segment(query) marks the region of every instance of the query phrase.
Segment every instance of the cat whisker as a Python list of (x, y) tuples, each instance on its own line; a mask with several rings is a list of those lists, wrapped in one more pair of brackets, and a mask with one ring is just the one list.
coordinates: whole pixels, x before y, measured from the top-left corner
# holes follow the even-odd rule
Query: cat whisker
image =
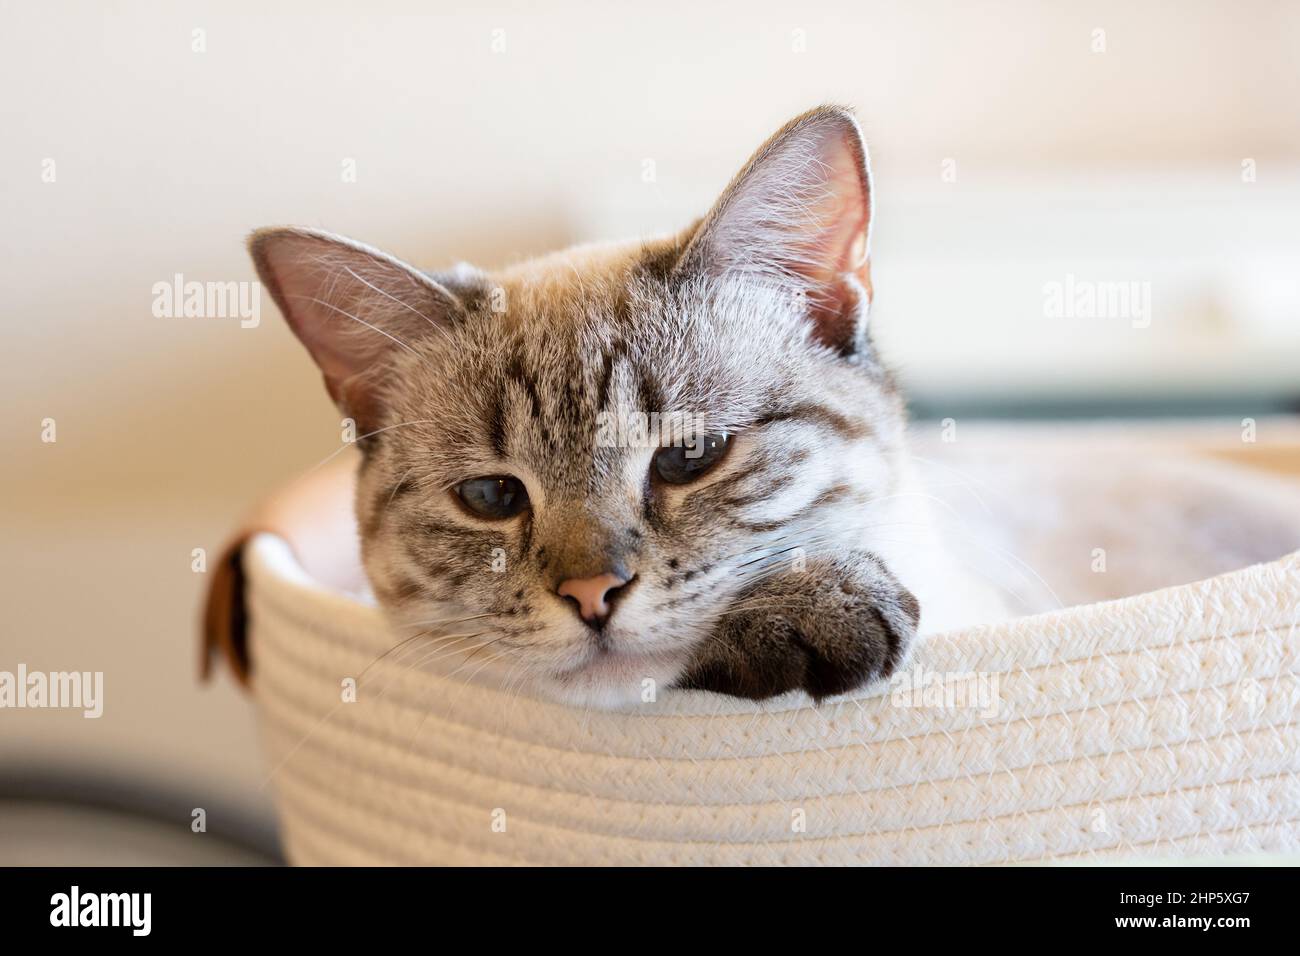
[(351, 442), (346, 443), (317, 463), (304, 474), (309, 474), (319, 469), (349, 448), (354, 447), (356, 443), (375, 435), (399, 428), (420, 424), (433, 424), (434, 420), (413, 420), (383, 427), (359, 436)]
[[(453, 697), (448, 703), (448, 709), (452, 709), (463, 693), (465, 688), (469, 686), (481, 671), (488, 666), (508, 656), (508, 650), (503, 650), (485, 660), (469, 675), (462, 681), (461, 686), (455, 693)], [(413, 746), (414, 742), (428, 717), (427, 711), (417, 727), (408, 747)], [(466, 665), (462, 665), (452, 676), (460, 671)]]
[(455, 625), (475, 620), (479, 620), (498, 617), (497, 613), (483, 612), (459, 618), (435, 618), (419, 621), (412, 621), (401, 624), (400, 627), (416, 627), (428, 625)]
[[(846, 525), (828, 518), (815, 523), (802, 526), (785, 531), (757, 547), (751, 545), (742, 550), (726, 556), (713, 559), (718, 563), (726, 563), (753, 556), (760, 556), (758, 552), (774, 552), (780, 550), (783, 554), (810, 544), (823, 543), (828, 540), (841, 540), (860, 533), (863, 526), (855, 525)], [(781, 550), (781, 546), (796, 539), (799, 543)], [(833, 533), (822, 534), (823, 529), (836, 528)]]
[[(384, 692), (388, 690), (402, 673), (412, 670), (421, 670), (439, 661), (465, 653), (467, 647), (454, 647), (449, 650), (445, 648), (440, 648), (419, 660), (414, 661), (403, 668), (380, 692), (375, 699), (382, 697)], [(469, 657), (444, 677), (449, 680), (466, 667), (472, 661), (473, 653)], [(490, 646), (497, 641), (489, 641), (484, 644), (477, 646), (475, 653), (485, 647)], [(489, 632), (479, 632), (466, 637), (470, 639), (480, 637)], [(508, 649), (501, 654), (509, 653)]]
[(402, 640), (379, 655), (366, 665), (358, 675), (357, 679), (359, 684), (361, 680), (370, 670), (374, 666), (395, 652), (400, 648), (406, 647), (419, 638), (427, 636), (429, 631), (423, 631)]
[(477, 635), (448, 635), (435, 639), (431, 645), (419, 649), (416, 653), (405, 654), (397, 671), (389, 675), (387, 680), (377, 694), (376, 699), (380, 698), (396, 681), (405, 672), (419, 667), (464, 641), (472, 638)]
[[(416, 740), (418, 737), (431, 712), (431, 708), (426, 708), (418, 724), (407, 745), (408, 750), (412, 749)], [(479, 670), (487, 664), (504, 656), (507, 652), (503, 652), (491, 657), (480, 666)], [(457, 670), (447, 675), (448, 680), (465, 667), (464, 663)], [(468, 685), (468, 680), (462, 684), (461, 690), (463, 691), (463, 687)], [(489, 646), (494, 642), (488, 642), (484, 647)], [(449, 710), (454, 701), (454, 700), (449, 703)], [(458, 700), (460, 691), (458, 691), (456, 697)], [(477, 674), (477, 669), (471, 677)]]
[[(264, 777), (259, 786), (259, 790), (264, 790), (293, 756), (343, 705), (342, 698), (333, 704), (280, 758)], [(400, 648), (406, 647), (410, 651), (409, 645), (420, 638), (425, 637), (426, 633), (418, 633), (400, 642), (382, 653), (363, 668), (356, 679), (359, 687), (362, 679), (370, 669)]]
[[(445, 675), (446, 680), (451, 680), (473, 663), (473, 659), (479, 652), (504, 640), (508, 635), (502, 636), (479, 645), (456, 669)], [(513, 649), (508, 643), (505, 648), (490, 656), (476, 669), (471, 676), (477, 675), (485, 665), (502, 658), (509, 654)]]
[[(791, 533), (775, 544), (783, 545), (792, 540), (798, 542), (783, 548), (768, 544), (758, 548), (751, 548), (720, 561), (733, 568), (742, 568), (754, 563), (779, 557), (801, 549), (810, 549), (829, 543), (845, 543), (846, 538), (851, 539), (866, 529), (856, 527), (826, 534)], [(856, 543), (845, 547), (861, 549)], [(737, 562), (736, 558), (745, 559)]]

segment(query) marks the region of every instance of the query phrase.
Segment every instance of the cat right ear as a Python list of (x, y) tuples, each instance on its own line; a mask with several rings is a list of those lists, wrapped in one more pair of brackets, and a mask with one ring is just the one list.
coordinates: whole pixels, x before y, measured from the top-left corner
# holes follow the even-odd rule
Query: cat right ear
[(682, 273), (737, 277), (782, 288), (801, 296), (814, 340), (842, 354), (851, 355), (867, 346), (866, 321), (871, 292), (869, 253), (872, 207), (871, 176), (866, 145), (853, 114), (845, 108), (824, 105), (793, 119), (758, 150), (695, 229), (675, 269)]
[(447, 328), (464, 307), (452, 292), (411, 266), (374, 248), (322, 231), (291, 227), (259, 229), (249, 239), (249, 249), (262, 284), (267, 288), (291, 328), (320, 368), (332, 400), (364, 428), (377, 420), (378, 375), (395, 352), (414, 352), (417, 341), (432, 334), (448, 335)]

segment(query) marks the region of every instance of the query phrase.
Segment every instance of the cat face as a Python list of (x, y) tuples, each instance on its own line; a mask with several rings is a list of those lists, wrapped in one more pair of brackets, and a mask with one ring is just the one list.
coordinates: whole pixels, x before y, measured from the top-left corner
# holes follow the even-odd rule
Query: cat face
[(898, 478), (904, 414), (866, 335), (869, 179), (858, 127), (846, 112), (823, 108), (793, 121), (757, 153), (706, 218), (682, 235), (652, 242), (580, 248), (491, 274), (464, 267), (430, 277), (370, 248), (305, 229), (256, 233), (251, 247), (264, 282), (321, 367), (331, 395), (363, 434), (357, 508), (365, 567), (378, 600), (405, 634), (425, 631), (471, 673), (480, 668), (564, 699), (603, 705), (641, 698), (649, 686), (667, 687), (680, 677), (738, 596), (764, 574), (824, 551), (855, 547), (877, 527)]

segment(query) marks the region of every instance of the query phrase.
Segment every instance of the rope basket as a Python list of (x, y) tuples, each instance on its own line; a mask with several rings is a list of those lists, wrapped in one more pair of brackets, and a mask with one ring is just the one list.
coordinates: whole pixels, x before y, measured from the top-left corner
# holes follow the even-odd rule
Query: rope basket
[[(793, 695), (759, 704), (697, 692), (668, 692), (630, 713), (574, 710), (378, 657), (396, 643), (376, 609), (315, 587), (281, 539), (264, 533), (253, 540), (249, 563), (257, 669), (254, 690), (266, 739), (287, 854), (297, 864), (978, 864), (1118, 856), (1149, 857), (1297, 851), (1300, 837), (1300, 554), (1181, 587), (923, 640), (907, 672), (888, 685), (813, 707)], [(342, 676), (363, 674), (353, 703), (342, 700)]]

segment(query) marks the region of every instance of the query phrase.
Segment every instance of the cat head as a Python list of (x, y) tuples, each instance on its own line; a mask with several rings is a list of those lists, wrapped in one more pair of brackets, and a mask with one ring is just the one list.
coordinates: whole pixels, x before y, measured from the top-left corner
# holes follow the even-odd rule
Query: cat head
[(704, 218), (678, 236), (647, 242), (581, 247), (490, 273), (465, 266), (430, 275), (370, 247), (311, 229), (281, 228), (257, 231), (250, 248), (264, 284), (321, 369), (329, 395), (356, 424), (363, 455), (356, 502), (364, 562), (375, 594), (395, 624), (462, 650), (484, 668), (564, 699), (605, 704), (640, 697), (650, 681), (663, 688), (676, 680), (732, 601), (760, 576), (815, 552), (856, 543), (871, 529), (870, 504), (896, 490), (903, 407), (867, 335), (871, 179), (862, 133), (849, 111), (824, 106), (794, 119), (758, 150)]

